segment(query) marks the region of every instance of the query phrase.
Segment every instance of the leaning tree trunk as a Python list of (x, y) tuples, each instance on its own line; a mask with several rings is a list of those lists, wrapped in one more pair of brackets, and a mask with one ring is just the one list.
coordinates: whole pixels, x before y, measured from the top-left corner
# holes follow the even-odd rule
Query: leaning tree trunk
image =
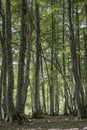
[(19, 119), (22, 119), (23, 114), (24, 116), (24, 113), (23, 104), (24, 106), (23, 101), (23, 92), (24, 88), (23, 90), (24, 84), (24, 73), (25, 61), (25, 57), (26, 47), (27, 39), (26, 35), (27, 31), (27, 24), (26, 26), (27, 21), (26, 23), (27, 17), (27, 0), (21, 0), (21, 32), (20, 47), (19, 54), (18, 69), (18, 77), (17, 90), (16, 105), (16, 109), (18, 116), (19, 114), (21, 118)]
[(8, 107), (7, 105), (8, 109), (7, 108), (8, 112), (8, 119), (11, 121), (15, 120), (14, 119), (15, 114), (15, 110), (13, 101), (13, 97), (14, 83), (13, 67), (12, 54), (12, 39), (11, 24), (11, 1), (10, 0), (6, 0), (6, 37), (7, 51), (7, 66), (8, 80), (8, 86), (7, 95), (7, 99)]
[(75, 89), (75, 96), (78, 108), (78, 113), (80, 118), (84, 118), (85, 117), (84, 108), (84, 94), (83, 89), (81, 83), (80, 76), (78, 74), (77, 62), (77, 58), (76, 47), (74, 39), (74, 34), (72, 21), (71, 14), (71, 7), (72, 3), (71, 5), (71, 0), (68, 0), (68, 8), (69, 22), (69, 29), (70, 33), (69, 31), (70, 39), (70, 45), (71, 53), (72, 65), (73, 77)]

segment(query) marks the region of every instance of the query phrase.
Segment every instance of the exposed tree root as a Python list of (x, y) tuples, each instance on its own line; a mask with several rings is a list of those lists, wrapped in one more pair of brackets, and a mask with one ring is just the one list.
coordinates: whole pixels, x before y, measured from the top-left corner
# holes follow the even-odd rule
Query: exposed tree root
[(17, 114), (7, 114), (5, 118), (3, 120), (3, 124), (5, 121), (5, 123), (9, 122), (7, 123), (12, 123), (16, 122), (20, 125), (24, 123), (24, 122), (28, 122), (28, 121), (27, 117), (23, 114), (15, 113)]

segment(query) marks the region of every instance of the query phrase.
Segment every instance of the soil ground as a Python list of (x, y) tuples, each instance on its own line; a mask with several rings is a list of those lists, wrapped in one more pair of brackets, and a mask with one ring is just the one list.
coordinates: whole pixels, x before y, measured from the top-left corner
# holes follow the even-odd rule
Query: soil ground
[(87, 130), (87, 119), (82, 120), (78, 119), (75, 117), (70, 116), (66, 116), (60, 115), (62, 116), (53, 116), (55, 117), (51, 116), (46, 116), (42, 118), (36, 119), (29, 119), (29, 122), (24, 123), (20, 125), (17, 123), (0, 123), (0, 130)]

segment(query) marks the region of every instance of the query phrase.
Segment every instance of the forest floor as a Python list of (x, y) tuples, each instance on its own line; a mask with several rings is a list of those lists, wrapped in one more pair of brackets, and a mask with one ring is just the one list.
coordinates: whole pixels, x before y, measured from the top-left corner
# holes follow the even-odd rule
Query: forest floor
[(41, 118), (37, 119), (29, 119), (29, 122), (24, 123), (20, 125), (17, 123), (0, 123), (0, 130), (87, 130), (87, 119), (82, 120), (75, 118), (77, 117), (68, 116), (64, 116), (60, 115), (62, 116), (53, 116), (55, 117), (51, 116), (47, 116), (43, 118), (39, 119)]

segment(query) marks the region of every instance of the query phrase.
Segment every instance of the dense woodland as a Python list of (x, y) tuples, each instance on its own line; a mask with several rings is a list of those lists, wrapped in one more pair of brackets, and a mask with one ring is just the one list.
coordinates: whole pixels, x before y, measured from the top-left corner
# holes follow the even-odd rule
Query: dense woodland
[(47, 115), (56, 116), (60, 114), (76, 116), (80, 118), (87, 118), (87, 5), (86, 0), (0, 0), (0, 119), (6, 121), (10, 121), (12, 122), (16, 120), (19, 121), (26, 120), (26, 115), (32, 115), (32, 117), (39, 117), (43, 115)]

